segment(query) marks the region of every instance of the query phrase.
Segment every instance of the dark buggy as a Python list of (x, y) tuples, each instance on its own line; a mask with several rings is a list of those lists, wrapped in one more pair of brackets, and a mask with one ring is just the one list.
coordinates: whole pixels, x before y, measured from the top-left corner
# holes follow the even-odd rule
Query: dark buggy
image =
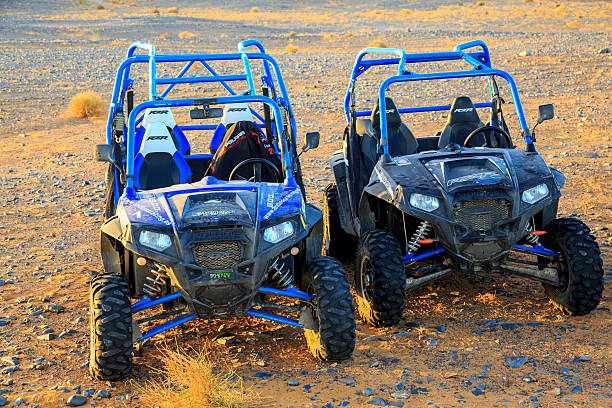
[[(101, 253), (105, 271), (92, 278), (90, 303), (91, 329), (90, 373), (96, 379), (118, 379), (130, 374), (133, 344), (196, 318), (224, 318), (236, 316), (252, 316), (303, 328), (311, 353), (324, 360), (341, 360), (350, 357), (354, 348), (355, 328), (351, 291), (340, 263), (334, 259), (320, 256), (322, 244), (322, 212), (305, 199), (295, 135), (295, 120), (279, 67), (256, 40), (239, 43), (239, 53), (219, 54), (156, 55), (154, 46), (134, 42), (117, 73), (107, 125), (107, 144), (95, 147), (97, 160), (108, 162), (106, 217), (101, 229)], [(136, 87), (129, 70), (140, 63), (149, 69), (148, 95), (142, 103), (134, 103)], [(212, 134), (206, 154), (194, 154), (185, 134), (195, 133), (194, 144), (205, 130)], [(172, 110), (188, 107), (191, 121), (204, 120), (210, 124), (177, 124)], [(308, 134), (303, 150), (317, 147), (319, 137), (317, 132)], [(212, 96), (203, 96), (195, 84), (217, 87)], [(257, 67), (261, 73), (261, 89), (256, 89), (253, 73)], [(163, 322), (141, 333), (139, 326), (161, 320)], [(174, 64), (182, 67), (176, 76), (167, 76)], [(153, 308), (154, 313), (138, 318), (136, 313)], [(149, 55), (134, 55), (138, 48), (145, 48)], [(237, 64), (242, 71), (236, 75), (229, 72)], [(246, 52), (248, 46), (258, 47), (257, 52)], [(284, 297), (298, 302), (277, 302)], [(205, 74), (193, 74), (196, 66)], [(244, 87), (238, 91), (228, 83)], [(160, 95), (156, 89), (166, 86)], [(169, 98), (170, 92), (180, 98)]]
[[(576, 218), (557, 218), (558, 204), (565, 178), (560, 172), (546, 165), (534, 146), (534, 133), (528, 129), (515, 81), (507, 72), (492, 68), (488, 50), (484, 42), (475, 41), (457, 46), (452, 52), (409, 54), (399, 49), (367, 48), (356, 57), (344, 104), (347, 123), (342, 151), (336, 152), (330, 159), (336, 182), (327, 187), (324, 213), (327, 253), (340, 258), (356, 257), (355, 280), (359, 313), (370, 324), (384, 326), (398, 323), (404, 306), (404, 292), (455, 271), (504, 271), (541, 281), (550, 300), (567, 314), (584, 315), (597, 307), (603, 292), (603, 271), (599, 248), (587, 226)], [(467, 96), (456, 97), (450, 105), (422, 106), (399, 108), (388, 95), (389, 86), (400, 89), (400, 97), (423, 98), (410, 92), (415, 81), (444, 85), (433, 93), (430, 85), (428, 97), (446, 92), (459, 93), (447, 83), (460, 78), (488, 81), (485, 102), (475, 103)], [(397, 74), (384, 79), (376, 95), (376, 103), (372, 110), (357, 110), (356, 84), (359, 77), (372, 68), (387, 65), (397, 67)], [(447, 112), (447, 121), (436, 135), (416, 138), (399, 115), (409, 113), (411, 118), (422, 112)], [(525, 148), (520, 150), (514, 145), (503, 113), (498, 78), (505, 80), (509, 89)], [(408, 64), (425, 63), (429, 65), (462, 60), (470, 70), (418, 73), (407, 69)], [(553, 118), (553, 105), (542, 105), (537, 123)], [(480, 119), (477, 109), (487, 109), (488, 117), (486, 125)]]

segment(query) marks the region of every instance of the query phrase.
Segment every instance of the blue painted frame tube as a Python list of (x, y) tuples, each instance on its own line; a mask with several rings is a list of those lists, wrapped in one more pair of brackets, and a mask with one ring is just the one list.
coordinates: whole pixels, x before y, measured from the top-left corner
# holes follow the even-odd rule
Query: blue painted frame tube
[[(176, 100), (166, 100), (146, 101), (134, 107), (128, 118), (127, 143), (127, 155), (126, 184), (125, 193), (127, 197), (135, 197), (134, 178), (135, 136), (135, 122), (138, 114), (148, 108), (174, 107), (183, 106), (193, 106), (195, 103), (195, 99), (180, 99)], [(276, 118), (275, 122), (277, 133), (281, 138), (283, 126), (280, 107), (271, 98), (259, 95), (241, 96), (236, 96), (218, 97), (213, 99), (219, 104), (224, 104), (242, 102), (256, 102), (267, 103), (273, 110)], [(288, 150), (287, 142), (284, 137), (281, 142), (281, 159), (285, 169), (286, 185), (294, 185), (295, 183), (291, 169), (291, 159)]]
[(184, 314), (173, 319), (167, 322), (161, 324), (148, 331), (144, 332), (140, 338), (135, 341), (139, 342), (156, 335), (161, 333), (167, 330), (185, 323), (190, 321), (196, 319), (196, 315), (194, 314), (188, 315), (190, 314)]
[(388, 156), (388, 143), (386, 115), (382, 113), (386, 112), (386, 106), (385, 97), (386, 91), (391, 84), (401, 82), (420, 81), (433, 80), (490, 76), (498, 76), (504, 78), (509, 85), (515, 106), (516, 111), (527, 147), (532, 144), (530, 133), (526, 122), (516, 84), (513, 78), (506, 72), (502, 70), (485, 68), (471, 71), (456, 71), (437, 73), (419, 74), (396, 76), (387, 78), (381, 85), (379, 89), (379, 97), (381, 136), (381, 144), (384, 154)]
[(537, 254), (544, 255), (554, 257), (558, 257), (561, 255), (560, 254), (541, 245), (536, 246), (532, 247), (516, 244), (515, 244), (513, 248), (532, 253), (535, 255), (539, 255)]
[(149, 54), (148, 63), (149, 61), (149, 98), (152, 100), (157, 98), (156, 91), (156, 86), (155, 82), (156, 74), (156, 58), (155, 47), (151, 44), (143, 42), (135, 42), (130, 45), (128, 52), (128, 58), (132, 56), (137, 48), (139, 48), (147, 50)]
[(420, 253), (422, 254), (417, 254), (407, 253), (404, 258), (404, 264), (408, 264), (427, 258), (441, 253), (445, 251), (444, 247), (439, 247), (435, 249), (436, 250)]
[(266, 287), (260, 287), (257, 292), (279, 295), (294, 298), (306, 300), (311, 300), (315, 298), (315, 296), (309, 294), (298, 289), (294, 287), (290, 287), (285, 290), (278, 289)]
[(246, 314), (252, 316), (284, 324), (289, 325), (300, 328), (304, 328), (304, 326), (297, 321), (281, 316), (260, 310), (254, 309), (249, 309)]
[[(445, 111), (449, 110), (451, 105), (441, 105), (437, 106), (427, 106), (421, 107), (403, 108), (397, 109), (399, 113), (413, 113), (420, 112), (441, 111)], [(476, 103), (473, 105), (477, 108), (490, 108), (493, 104), (490, 102), (485, 102), (483, 103)], [(371, 116), (372, 111), (359, 111), (354, 114), (358, 117)]]
[(157, 305), (182, 297), (181, 293), (178, 292), (173, 294), (167, 295), (157, 299), (153, 300), (145, 296), (140, 300), (132, 305), (131, 308), (132, 313), (135, 313)]
[[(266, 52), (264, 47), (260, 41), (253, 39), (249, 39), (244, 41), (243, 41), (238, 44), (238, 50), (242, 53), (246, 53), (246, 47), (253, 46), (257, 47), (260, 53), (265, 54)], [(268, 62), (264, 60), (263, 63), (265, 75), (272, 81), (272, 76)]]

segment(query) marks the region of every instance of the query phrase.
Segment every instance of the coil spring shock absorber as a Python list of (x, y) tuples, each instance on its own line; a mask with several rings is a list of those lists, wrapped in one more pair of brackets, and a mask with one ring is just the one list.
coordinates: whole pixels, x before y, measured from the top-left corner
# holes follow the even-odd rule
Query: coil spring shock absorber
[(287, 260), (282, 258), (282, 254), (274, 259), (273, 263), (270, 265), (269, 270), (271, 273), (271, 278), (279, 287), (284, 288), (288, 286), (293, 282), (293, 278), (292, 269), (289, 264)]
[(163, 290), (163, 287), (165, 283), (165, 279), (168, 278), (167, 274), (161, 269), (156, 270), (151, 270), (151, 273), (156, 277), (147, 276), (146, 279), (147, 282), (143, 284), (143, 292), (151, 298), (155, 298), (161, 295)]
[(535, 246), (539, 244), (539, 236), (537, 235), (532, 235), (531, 232), (535, 230), (535, 225), (533, 217), (531, 217), (525, 228), (525, 230), (527, 233), (526, 238), (525, 236), (526, 241)]
[(408, 252), (414, 253), (419, 249), (421, 245), (418, 241), (425, 239), (431, 228), (431, 224), (426, 221), (422, 221), (413, 234), (410, 240), (407, 245)]

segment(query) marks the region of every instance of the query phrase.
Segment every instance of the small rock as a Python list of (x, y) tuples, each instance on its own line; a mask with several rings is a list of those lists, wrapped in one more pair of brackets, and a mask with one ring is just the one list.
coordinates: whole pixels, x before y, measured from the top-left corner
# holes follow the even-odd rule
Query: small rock
[(69, 406), (81, 406), (87, 403), (87, 398), (81, 395), (72, 395), (68, 400), (66, 404)]
[(111, 395), (110, 394), (107, 390), (102, 389), (98, 391), (97, 396), (99, 398), (110, 398)]
[(237, 340), (238, 339), (234, 336), (228, 336), (224, 337), (221, 337), (216, 340), (218, 344), (225, 345), (230, 345), (236, 342)]
[(354, 378), (348, 377), (343, 377), (338, 380), (338, 382), (339, 382), (346, 385), (351, 386), (355, 384), (356, 384), (356, 380)]
[(522, 380), (527, 383), (529, 383), (536, 382), (537, 380), (530, 376), (524, 376)]
[(16, 358), (11, 356), (3, 356), (1, 360), (13, 366), (15, 366), (19, 365), (19, 359)]
[(372, 396), (374, 392), (373, 391), (371, 388), (367, 387), (361, 391), (361, 393), (362, 395), (367, 396)]
[(411, 393), (398, 393), (394, 392), (390, 394), (393, 398), (404, 399), (409, 399), (411, 395)]
[(7, 397), (3, 396), (0, 396), (0, 406), (5, 406), (7, 403)]
[(45, 305), (44, 311), (48, 312), (59, 313), (64, 310), (64, 307), (61, 305), (51, 303), (47, 305)]
[(560, 388), (554, 388), (549, 390), (546, 392), (550, 395), (558, 396), (561, 395), (562, 392)]
[(505, 358), (505, 365), (511, 368), (518, 368), (522, 366), (526, 361), (527, 363), (528, 357), (526, 356), (511, 356)]
[(46, 341), (54, 340), (56, 337), (56, 335), (52, 333), (49, 333), (45, 334), (37, 336), (37, 339), (41, 340)]
[(606, 47), (607, 48), (603, 48), (598, 51), (598, 54), (608, 54), (612, 52), (612, 50), (611, 49)]
[(299, 385), (299, 381), (296, 379), (291, 379), (288, 381), (288, 385), (291, 386), (297, 386)]
[(522, 51), (520, 52), (519, 52), (518, 56), (521, 57), (531, 56), (532, 55), (531, 51)]
[(14, 403), (15, 405), (15, 407), (17, 407), (21, 405), (26, 403), (26, 401), (22, 398), (20, 397), (16, 399)]
[(377, 397), (372, 400), (371, 400), (366, 404), (377, 406), (387, 406), (387, 401), (380, 397)]
[(4, 367), (1, 372), (3, 373), (1, 374), (11, 374), (14, 372), (19, 370), (19, 367), (17, 366), (7, 366), (9, 367)]

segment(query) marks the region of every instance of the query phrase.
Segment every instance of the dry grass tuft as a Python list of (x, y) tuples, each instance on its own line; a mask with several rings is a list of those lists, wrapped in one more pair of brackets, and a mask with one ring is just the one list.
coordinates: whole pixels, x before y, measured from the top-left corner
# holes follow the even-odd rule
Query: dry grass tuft
[(581, 26), (581, 23), (577, 21), (573, 21), (569, 23), (564, 27), (571, 28), (576, 28)]
[(102, 115), (104, 111), (104, 105), (100, 97), (92, 91), (88, 91), (86, 92), (77, 94), (72, 99), (69, 106), (69, 112), (72, 117), (81, 118), (90, 118)]
[(213, 407), (238, 408), (252, 406), (254, 398), (246, 395), (241, 379), (222, 362), (215, 364), (211, 360), (209, 355), (202, 352), (187, 353), (166, 348), (162, 350), (161, 363), (161, 368), (151, 368), (158, 378), (147, 381), (140, 391), (140, 398), (145, 406), (156, 406), (164, 408)]
[(369, 43), (368, 47), (384, 48), (387, 48), (387, 46), (385, 42), (381, 40), (375, 40)]
[(159, 15), (160, 13), (161, 12), (157, 9), (153, 9), (152, 8), (151, 13), (155, 15)]
[(103, 10), (106, 8), (102, 5), (97, 5), (96, 8), (98, 10)]
[(407, 9), (401, 9), (400, 12), (401, 15), (409, 15), (411, 12), (411, 10)]
[(160, 34), (159, 38), (162, 39), (167, 39), (168, 37), (168, 33), (163, 33), (161, 34)]
[(167, 9), (167, 13), (172, 14), (178, 14), (179, 10), (179, 8), (177, 7), (172, 7)]
[(288, 44), (285, 49), (285, 53), (297, 53), (298, 49), (295, 45), (291, 44)]
[(292, 31), (288, 33), (288, 37), (295, 37), (297, 35), (296, 32)]
[(259, 13), (261, 12), (259, 8), (257, 7), (252, 7), (250, 10), (251, 13)]
[(178, 34), (179, 38), (184, 39), (192, 39), (197, 37), (196, 34), (189, 32), (185, 31)]

